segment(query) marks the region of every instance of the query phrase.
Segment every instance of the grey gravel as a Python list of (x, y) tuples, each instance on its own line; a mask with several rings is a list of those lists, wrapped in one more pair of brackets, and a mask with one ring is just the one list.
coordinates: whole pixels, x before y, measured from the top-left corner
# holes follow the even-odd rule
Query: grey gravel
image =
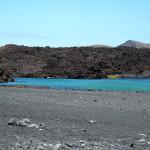
[[(65, 147), (69, 149), (68, 145), (72, 145), (71, 149), (107, 149), (109, 148), (118, 150), (129, 149), (145, 150), (150, 148), (150, 93), (132, 92), (120, 92), (88, 91), (53, 90), (47, 89), (22, 88), (10, 87), (0, 87), (0, 149), (7, 150), (11, 150), (17, 146), (21, 149), (24, 145), (34, 145), (37, 146), (41, 143), (46, 143), (54, 146), (57, 144), (61, 144), (61, 148)], [(9, 125), (7, 124), (14, 124), (15, 120), (21, 120), (28, 117), (31, 126), (37, 125), (38, 129), (35, 127), (25, 127)], [(89, 123), (89, 120), (93, 120), (97, 123)], [(92, 143), (98, 144), (94, 148), (90, 148), (95, 144)], [(105, 145), (100, 148), (101, 144)], [(10, 120), (11, 118), (15, 118), (14, 120)], [(95, 99), (99, 101), (94, 102)], [(29, 144), (31, 140), (33, 143)], [(65, 145), (66, 142), (70, 144)]]

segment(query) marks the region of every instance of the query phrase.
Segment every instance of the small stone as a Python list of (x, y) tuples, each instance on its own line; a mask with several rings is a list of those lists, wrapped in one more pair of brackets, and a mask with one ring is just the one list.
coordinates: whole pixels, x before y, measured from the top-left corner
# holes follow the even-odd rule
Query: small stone
[(40, 123), (39, 125), (40, 126), (38, 127), (42, 129), (44, 127), (44, 123)]
[(99, 101), (96, 99), (92, 101), (97, 102)]
[(53, 150), (60, 150), (61, 146), (61, 144), (60, 143), (56, 144), (53, 148)]
[(83, 143), (80, 145), (83, 147), (87, 146)]
[(134, 143), (130, 144), (130, 147), (134, 148), (134, 144), (132, 144)]
[(82, 140), (78, 141), (81, 143), (84, 143), (84, 141)]
[(26, 126), (30, 124), (30, 120), (25, 118), (26, 119), (24, 119), (17, 121), (17, 126)]
[(142, 137), (139, 141), (138, 139), (138, 142), (143, 142), (147, 141), (143, 138)]
[(12, 118), (8, 121), (8, 125), (17, 126), (17, 122), (16, 118)]
[(27, 126), (27, 124), (21, 121), (17, 121), (17, 126)]
[(64, 144), (68, 147), (73, 147), (73, 143), (68, 143), (68, 142)]
[(82, 129), (82, 130), (85, 134), (87, 131), (86, 129)]
[(27, 124), (30, 124), (30, 120), (26, 118), (21, 120), (23, 121), (23, 122)]
[(36, 124), (29, 124), (27, 127), (31, 128), (34, 127), (38, 129), (40, 127)]
[(89, 120), (89, 123), (94, 124), (92, 123), (96, 123), (96, 121), (94, 120)]
[(39, 129), (39, 131), (42, 131), (44, 129)]
[(45, 150), (45, 149), (42, 145), (38, 145), (40, 146), (37, 146), (36, 150)]

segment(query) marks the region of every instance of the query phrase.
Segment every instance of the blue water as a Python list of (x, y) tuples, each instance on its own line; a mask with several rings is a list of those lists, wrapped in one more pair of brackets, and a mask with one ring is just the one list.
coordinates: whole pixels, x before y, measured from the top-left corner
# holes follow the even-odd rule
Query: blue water
[(53, 79), (35, 78), (16, 78), (15, 81), (16, 82), (0, 83), (0, 85), (19, 86), (34, 86), (47, 87), (61, 89), (69, 89), (86, 90), (106, 90), (125, 91), (141, 91), (150, 92), (150, 78), (148, 79), (101, 79), (97, 80), (79, 79)]

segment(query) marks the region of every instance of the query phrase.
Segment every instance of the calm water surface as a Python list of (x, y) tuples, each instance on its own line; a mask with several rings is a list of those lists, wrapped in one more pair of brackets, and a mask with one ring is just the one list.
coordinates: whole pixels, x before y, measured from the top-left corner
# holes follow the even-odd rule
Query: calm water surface
[(35, 78), (16, 78), (15, 81), (16, 82), (0, 83), (0, 85), (6, 85), (13, 86), (17, 85), (30, 86), (40, 86), (53, 88), (62, 89), (70, 89), (87, 90), (105, 90), (130, 91), (141, 91), (150, 92), (150, 78), (148, 79), (101, 79), (97, 80), (73, 79), (53, 79)]

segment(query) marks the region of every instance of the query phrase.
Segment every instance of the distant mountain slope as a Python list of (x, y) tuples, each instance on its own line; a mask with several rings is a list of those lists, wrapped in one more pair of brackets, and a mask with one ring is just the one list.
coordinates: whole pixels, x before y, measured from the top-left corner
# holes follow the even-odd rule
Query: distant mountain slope
[(118, 46), (130, 47), (139, 48), (137, 49), (142, 48), (150, 48), (150, 44), (146, 43), (144, 43), (137, 41), (131, 40), (129, 40), (124, 43)]
[(102, 45), (104, 44), (100, 45), (102, 44), (97, 44), (93, 45), (88, 45), (83, 47), (87, 47), (100, 48), (104, 48), (102, 47), (107, 48), (111, 48), (113, 46), (106, 45)]
[(13, 45), (7, 45), (0, 48), (0, 64), (3, 68), (7, 68), (15, 77), (40, 77), (75, 78), (103, 78), (108, 76), (106, 75), (115, 75), (113, 74), (128, 75), (125, 77), (134, 76), (145, 76), (150, 77), (150, 49), (139, 49), (131, 47), (102, 48), (84, 47), (51, 48), (49, 47), (32, 47)]

